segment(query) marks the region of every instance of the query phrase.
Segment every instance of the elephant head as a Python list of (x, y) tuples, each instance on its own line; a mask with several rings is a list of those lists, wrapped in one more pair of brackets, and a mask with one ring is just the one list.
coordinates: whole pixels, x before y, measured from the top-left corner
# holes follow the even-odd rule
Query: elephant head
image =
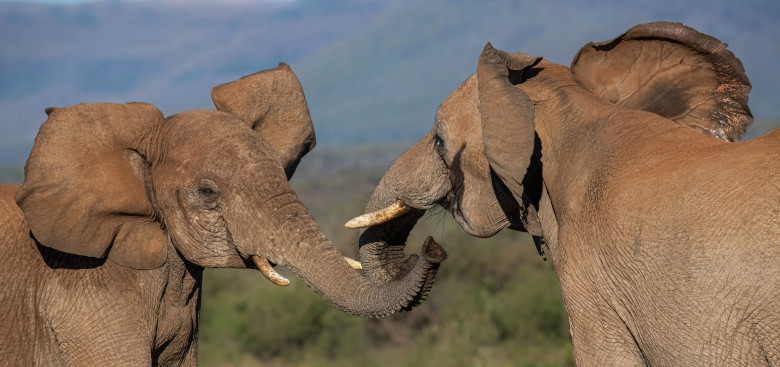
[(273, 271), (271, 264), (285, 265), (336, 307), (360, 316), (383, 316), (413, 305), (429, 287), (444, 253), (434, 242), (428, 245), (408, 278), (392, 284), (374, 284), (352, 269), (329, 241), (287, 182), (299, 161), (315, 144), (314, 132), (301, 86), (287, 64), (214, 88), (212, 95), (218, 110), (188, 111), (164, 118), (158, 108), (146, 103), (110, 104), (84, 104), (63, 108), (46, 109), (50, 118), (43, 124), (25, 168), (25, 181), (15, 198), (36, 240), (42, 245), (67, 253), (97, 258), (135, 269), (153, 269), (164, 265), (171, 256), (179, 256), (200, 267), (260, 268), (274, 283), (283, 284), (287, 281)]
[[(405, 242), (411, 229), (426, 210), (439, 204), (452, 213), (457, 223), (470, 234), (479, 237), (491, 236), (510, 225), (535, 233), (541, 230), (529, 192), (534, 191), (524, 189), (525, 172), (529, 167), (534, 149), (534, 112), (530, 101), (519, 89), (513, 88), (511, 80), (523, 78), (523, 74), (540, 62), (541, 58), (500, 52), (488, 44), (479, 58), (478, 71), (459, 86), (438, 108), (433, 128), (428, 134), (397, 159), (383, 177), (375, 189), (366, 209), (367, 214), (348, 223), (349, 228), (369, 226), (360, 236), (360, 255), (368, 275), (379, 281), (390, 281), (403, 275), (408, 269), (403, 257)], [(523, 152), (520, 156), (511, 155), (516, 148)]]
[[(479, 57), (477, 71), (448, 96), (438, 109), (432, 130), (394, 162), (375, 189), (363, 215), (348, 223), (348, 227), (369, 227), (360, 235), (360, 254), (363, 266), (371, 277), (379, 281), (390, 281), (406, 274), (408, 267), (402, 259), (407, 236), (424, 211), (438, 204), (452, 213), (457, 223), (469, 234), (480, 237), (491, 236), (506, 227), (527, 231), (538, 240), (545, 236), (537, 211), (544, 188), (540, 128), (545, 134), (555, 116), (537, 110), (536, 104), (551, 100), (559, 101), (554, 110), (565, 111), (571, 104), (572, 95), (564, 94), (560, 88), (576, 89), (576, 96), (591, 100), (601, 99), (624, 107), (652, 112), (713, 136), (730, 140), (737, 138), (752, 120), (747, 104), (747, 94), (750, 87), (741, 64), (719, 41), (679, 24), (662, 22), (637, 26), (617, 39), (601, 44), (587, 44), (577, 55), (571, 69), (523, 54), (498, 51), (488, 43)], [(565, 81), (547, 89), (553, 79)], [(553, 121), (558, 124), (578, 121)], [(556, 167), (544, 167), (548, 171), (554, 171)]]

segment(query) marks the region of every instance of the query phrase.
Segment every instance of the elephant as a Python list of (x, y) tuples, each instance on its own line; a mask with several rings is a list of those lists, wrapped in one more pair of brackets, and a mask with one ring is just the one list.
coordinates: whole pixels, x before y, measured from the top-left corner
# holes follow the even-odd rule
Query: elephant
[(392, 163), (372, 193), (364, 214), (347, 223), (350, 228), (362, 228), (359, 239), (360, 258), (367, 276), (379, 282), (390, 282), (408, 275), (403, 252), (408, 233), (427, 209), (442, 206), (468, 234), (478, 237), (490, 237), (505, 228), (530, 233), (541, 255), (551, 257), (568, 315), (575, 360), (579, 366), (609, 366), (780, 365), (780, 128), (752, 140), (736, 142), (753, 119), (747, 103), (751, 86), (740, 61), (717, 39), (675, 22), (639, 24), (611, 41), (585, 44), (568, 67), (523, 54), (500, 51), (487, 44), (479, 57), (476, 71), (439, 105), (432, 130)]
[(407, 277), (395, 283), (374, 283), (352, 268), (332, 245), (288, 183), (300, 159), (316, 145), (314, 131), (301, 85), (288, 65), (281, 63), (277, 68), (265, 70), (213, 88), (211, 96), (218, 110), (185, 111), (165, 118), (154, 105), (143, 103), (88, 103), (46, 110), (48, 117), (40, 129), (25, 167), (25, 181), (20, 185), (0, 185), (0, 255), (6, 262), (0, 270), (0, 357), (6, 365), (128, 366), (135, 365), (173, 366), (197, 364), (198, 313), (204, 267), (257, 268), (274, 283), (284, 285), (289, 281), (274, 270), (275, 265), (286, 266), (332, 305), (351, 314), (368, 317), (386, 315), (415, 306), (429, 289), (445, 252), (430, 240)]

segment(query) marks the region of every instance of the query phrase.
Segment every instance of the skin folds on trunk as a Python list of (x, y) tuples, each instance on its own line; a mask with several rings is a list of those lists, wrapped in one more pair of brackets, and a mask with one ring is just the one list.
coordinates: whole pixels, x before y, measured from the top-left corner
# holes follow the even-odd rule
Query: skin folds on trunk
[[(360, 261), (367, 276), (374, 281), (386, 283), (407, 275), (415, 261), (415, 255), (411, 255), (408, 259), (404, 259), (405, 255), (404, 251), (407, 239), (412, 229), (425, 212), (424, 210), (414, 209), (401, 216), (387, 222), (367, 228), (361, 234), (359, 240), (359, 249)], [(366, 208), (367, 213), (384, 208), (395, 202), (395, 198), (386, 187), (383, 180), (375, 190)]]
[[(331, 243), (324, 238), (317, 239), (317, 235), (307, 235), (307, 231), (301, 231), (306, 238), (295, 253), (289, 254), (287, 258), (288, 266), (313, 289), (335, 307), (353, 315), (367, 317), (381, 317), (403, 310), (407, 310), (419, 304), (425, 297), (432, 286), (439, 264), (445, 258), (445, 253), (441, 247), (430, 239), (425, 243), (421, 255), (409, 264), (411, 269), (404, 277), (394, 282), (380, 284), (372, 282), (351, 268), (338, 251), (334, 249)], [(317, 259), (317, 264), (312, 264), (312, 259)]]
[[(417, 260), (417, 256), (413, 255), (405, 259), (404, 250), (409, 233), (428, 208), (432, 207), (450, 191), (451, 185), (441, 158), (432, 153), (430, 148), (434, 145), (434, 131), (430, 131), (427, 136), (413, 146), (393, 164), (375, 189), (364, 213), (368, 213), (388, 207), (400, 200), (412, 208), (403, 214), (389, 221), (362, 230), (359, 240), (359, 253), (364, 272), (372, 281), (385, 283), (400, 279), (408, 274)], [(406, 157), (413, 157), (414, 165), (399, 164), (399, 161), (411, 161)], [(430, 188), (422, 192), (410, 188)], [(438, 174), (433, 174), (427, 170), (432, 167)]]
[[(370, 317), (381, 317), (412, 308), (421, 302), (431, 287), (440, 263), (446, 255), (443, 249), (431, 240), (426, 242), (421, 255), (411, 262), (407, 276), (390, 283), (372, 281), (353, 269), (327, 238), (304, 206), (298, 201), (296, 195), (284, 195), (284, 203), (274, 203), (272, 207), (283, 209), (271, 214), (279, 218), (274, 237), (267, 240), (285, 246), (272, 246), (273, 254), (263, 254), (261, 250), (241, 250), (247, 254), (266, 256), (273, 262), (289, 268), (316, 292), (335, 307), (355, 316)], [(236, 238), (237, 243), (259, 243), (261, 238)], [(250, 222), (240, 228), (253, 228)]]

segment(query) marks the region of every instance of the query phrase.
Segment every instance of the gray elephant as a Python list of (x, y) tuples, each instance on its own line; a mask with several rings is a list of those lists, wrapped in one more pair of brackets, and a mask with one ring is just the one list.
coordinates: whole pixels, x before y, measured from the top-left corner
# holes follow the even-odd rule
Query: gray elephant
[(314, 147), (315, 138), (304, 95), (297, 78), (287, 65), (276, 67), (215, 88), (211, 93), (218, 110), (189, 111), (164, 118), (158, 109), (146, 103), (112, 104), (86, 104), (46, 110), (49, 116), (41, 128), (25, 168), (24, 184), (0, 186), (0, 256), (6, 261), (0, 269), (0, 359), (4, 365), (171, 366), (196, 364), (198, 308), (204, 267), (258, 268), (277, 285), (288, 282), (273, 270), (272, 264), (286, 266), (337, 308), (359, 316), (383, 316), (415, 305), (429, 288), (444, 252), (431, 241), (407, 278), (391, 284), (374, 284), (352, 268), (332, 245), (287, 183), (301, 157)]
[(617, 366), (780, 365), (780, 128), (746, 142), (734, 142), (753, 120), (746, 103), (750, 85), (741, 63), (720, 41), (679, 24), (662, 22), (639, 25), (611, 41), (583, 46), (570, 68), (523, 54), (498, 51), (488, 44), (478, 59), (477, 70), (440, 105), (432, 130), (392, 164), (374, 191), (364, 215), (348, 223), (352, 227), (369, 227), (360, 236), (360, 255), (366, 274), (378, 281), (394, 281), (409, 273), (403, 265), (404, 241), (424, 210), (440, 204), (471, 235), (486, 238), (505, 228), (530, 232), (539, 248), (552, 258), (568, 313), (576, 363), (582, 366)]

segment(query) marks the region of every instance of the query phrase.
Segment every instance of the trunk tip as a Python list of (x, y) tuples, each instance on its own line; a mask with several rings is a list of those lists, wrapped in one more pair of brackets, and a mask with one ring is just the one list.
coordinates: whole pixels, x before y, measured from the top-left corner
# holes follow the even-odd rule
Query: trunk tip
[(447, 256), (446, 252), (432, 237), (428, 236), (424, 242), (421, 254), (423, 255), (426, 260), (432, 263), (437, 264), (441, 263)]

